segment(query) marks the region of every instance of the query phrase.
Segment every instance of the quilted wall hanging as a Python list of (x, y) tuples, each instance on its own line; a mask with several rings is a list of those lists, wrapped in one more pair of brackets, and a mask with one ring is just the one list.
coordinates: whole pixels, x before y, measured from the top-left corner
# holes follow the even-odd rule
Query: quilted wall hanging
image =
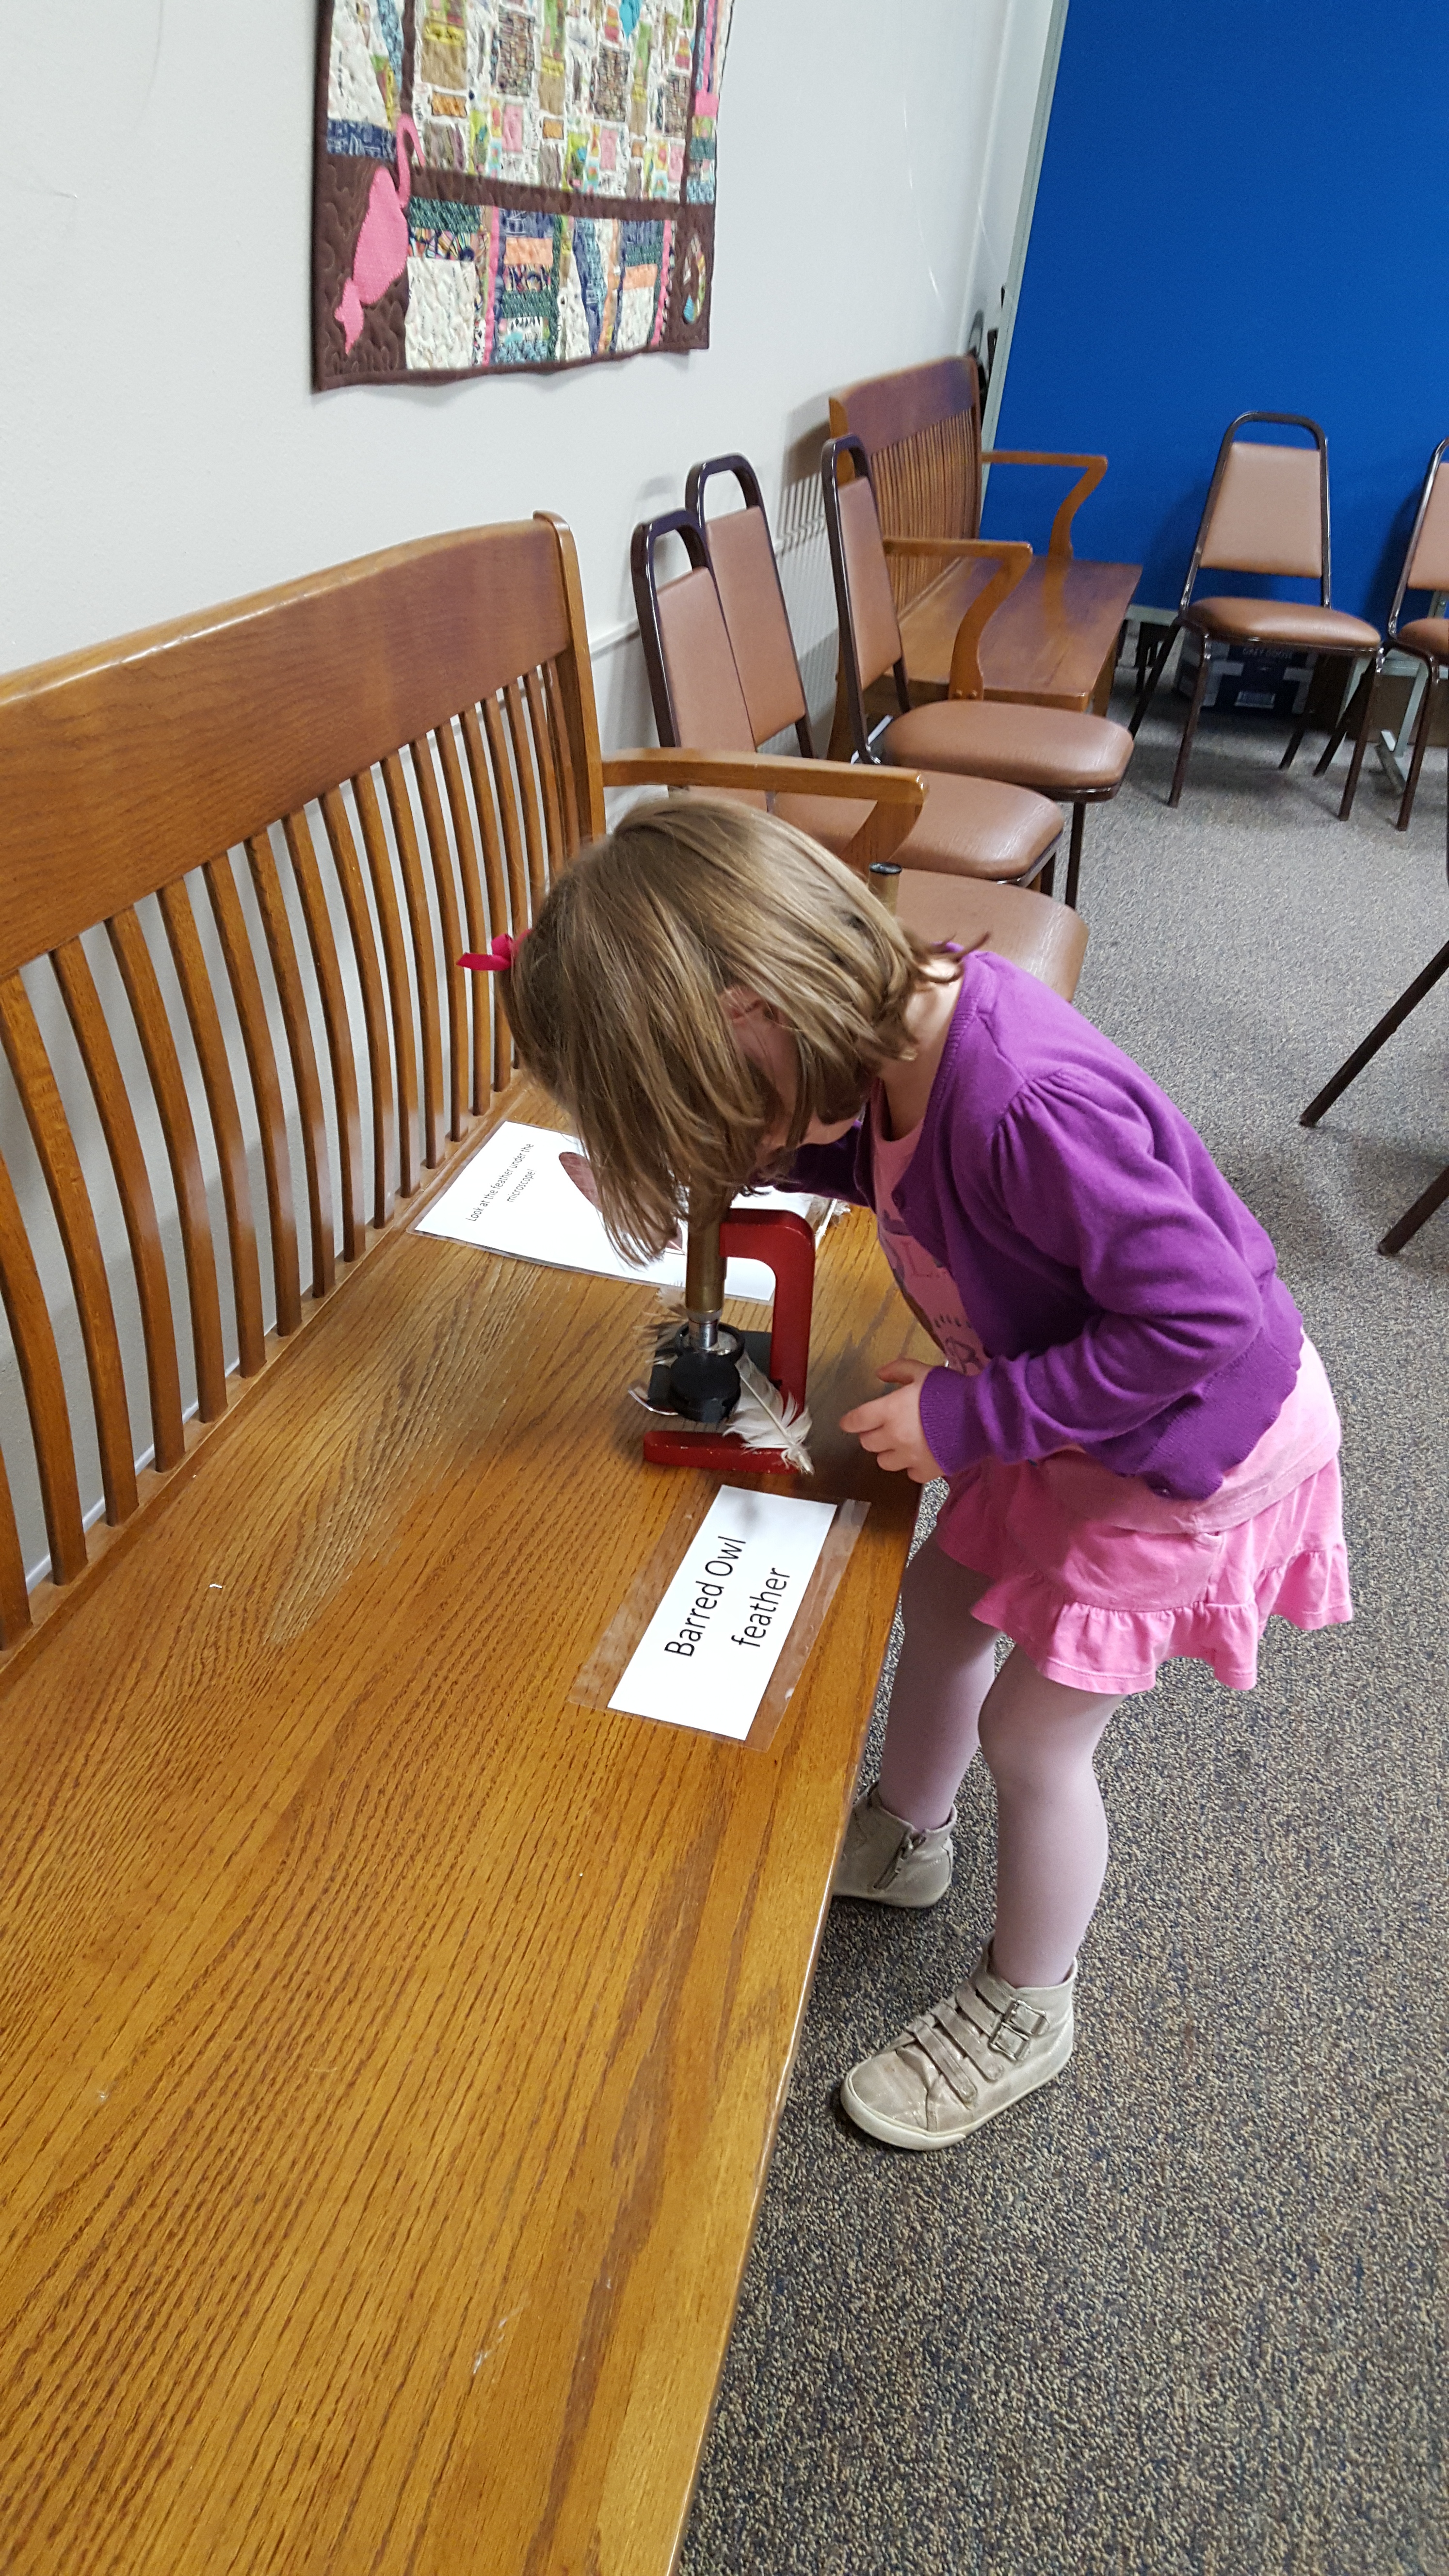
[(566, 367), (657, 350), (685, 352), (708, 345), (714, 246), (716, 125), (732, 0), (328, 0), (321, 0), (313, 255), (314, 381), (319, 390), (357, 382), (433, 382), (502, 369)]

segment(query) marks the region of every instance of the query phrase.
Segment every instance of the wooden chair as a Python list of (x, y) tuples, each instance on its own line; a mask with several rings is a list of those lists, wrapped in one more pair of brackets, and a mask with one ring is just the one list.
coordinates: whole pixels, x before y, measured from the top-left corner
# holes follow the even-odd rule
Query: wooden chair
[[(0, 1501), (0, 1931), (9, 1968), (0, 2181), (15, 2238), (0, 2300), (11, 2406), (0, 2524), (13, 2563), (376, 2576), (471, 2563), (503, 2576), (596, 2563), (664, 2576), (678, 2548), (917, 1501), (834, 1427), (903, 1337), (865, 1215), (847, 1213), (820, 1249), (812, 1352), (818, 1491), (871, 1504), (826, 1625), (765, 1749), (612, 1714), (585, 1668), (644, 1568), (675, 1563), (713, 1485), (643, 1466), (626, 1391), (648, 1291), (500, 1261), (413, 1225), (498, 1115), (559, 1122), (512, 1066), (492, 979), (458, 973), (458, 952), (528, 923), (549, 880), (604, 823), (605, 784), (776, 784), (781, 764), (653, 750), (601, 762), (577, 565), (567, 530), (543, 519), (431, 539), (0, 681), (7, 862), (0, 880), (1, 1105), (0, 1284), (25, 1400)], [(915, 778), (857, 771), (849, 793), (898, 842), (922, 807)], [(86, 1528), (87, 1451), (104, 1485), (104, 1524)], [(49, 1570), (27, 1591), (31, 1496)]]
[[(746, 508), (704, 524), (692, 506), (641, 524), (634, 532), (630, 558), (635, 597), (660, 742), (745, 750), (793, 725), (801, 742), (810, 744), (808, 713), (758, 486), (745, 459), (731, 459), (693, 470), (690, 487), (702, 492), (709, 476), (729, 470), (749, 496)], [(893, 855), (902, 870), (895, 909), (922, 936), (989, 944), (1072, 998), (1085, 948), (1085, 930), (1061, 908), (1027, 891), (1027, 880), (1050, 867), (1061, 818), (1047, 800), (1011, 787), (948, 777), (927, 777), (927, 805)], [(782, 818), (850, 862), (851, 806), (807, 792), (790, 792), (771, 800)], [(859, 780), (860, 766), (819, 762), (808, 752), (809, 768), (791, 761), (792, 788), (809, 789), (838, 769)], [(658, 580), (658, 551), (672, 537), (682, 546), (690, 569), (669, 583)], [(714, 548), (725, 568), (725, 590), (714, 568)], [(733, 604), (734, 624), (726, 623), (725, 596)]]
[[(843, 686), (856, 757), (1002, 780), (1068, 803), (1072, 809), (1066, 903), (1076, 906), (1086, 805), (1116, 796), (1134, 746), (1127, 730), (1105, 718), (1041, 705), (1011, 705), (985, 698), (979, 648), (990, 619), (1024, 576), (1031, 549), (1008, 541), (969, 541), (970, 555), (995, 557), (997, 570), (976, 597), (956, 632), (946, 700), (912, 707), (888, 571), (891, 546), (915, 542), (882, 539), (866, 450), (854, 435), (829, 440), (822, 453), (822, 483), (839, 622)], [(871, 726), (864, 696), (871, 683), (888, 672), (893, 677), (900, 713)]]
[[(901, 630), (903, 660), (913, 704), (949, 695), (953, 647), (961, 623), (991, 573), (989, 558), (973, 556), (969, 542), (980, 537), (983, 464), (1076, 469), (1078, 476), (1055, 513), (1046, 556), (1033, 556), (1019, 584), (998, 608), (980, 648), (985, 696), (1106, 714), (1121, 631), (1141, 567), (1074, 559), (1071, 532), (1077, 512), (1107, 471), (1105, 456), (1041, 451), (981, 451), (981, 377), (969, 352), (853, 384), (830, 399), (831, 437), (857, 435), (867, 451), (882, 529), (888, 541), (890, 585)], [(848, 713), (842, 701), (837, 708), (835, 751), (849, 742)]]
[[(1139, 694), (1129, 728), (1135, 735), (1155, 692), (1178, 632), (1186, 628), (1200, 640), (1200, 659), (1167, 802), (1178, 805), (1203, 702), (1214, 643), (1340, 654), (1382, 656), (1382, 639), (1376, 627), (1332, 607), (1327, 440), (1320, 425), (1302, 416), (1247, 411), (1230, 422), (1221, 444), (1179, 606)], [(1192, 592), (1198, 573), (1212, 568), (1317, 581), (1319, 603), (1216, 595), (1193, 601)], [(1237, 434), (1246, 423), (1278, 424), (1306, 430), (1314, 445), (1303, 447), (1243, 440)], [(1307, 709), (1292, 733), (1280, 766), (1290, 767), (1310, 719)]]
[[(1387, 623), (1384, 650), (1407, 654), (1425, 664), (1425, 681), (1410, 768), (1400, 802), (1395, 828), (1406, 830), (1413, 810), (1439, 686), (1449, 666), (1449, 617), (1430, 614), (1399, 625), (1405, 596), (1410, 589), (1427, 591), (1433, 597), (1449, 591), (1449, 467), (1444, 463), (1448, 437), (1432, 453)], [(1345, 820), (1351, 812), (1369, 734), (1375, 686), (1382, 657), (1376, 657), (1343, 711), (1314, 772), (1324, 775), (1349, 731), (1355, 732), (1355, 745), (1339, 811)]]

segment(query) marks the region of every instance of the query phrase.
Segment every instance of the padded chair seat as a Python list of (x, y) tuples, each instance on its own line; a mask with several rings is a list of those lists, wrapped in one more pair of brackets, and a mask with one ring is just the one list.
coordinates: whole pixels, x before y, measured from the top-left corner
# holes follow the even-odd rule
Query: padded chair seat
[[(1031, 873), (1058, 840), (1062, 826), (1058, 808), (1039, 795), (991, 778), (927, 776), (928, 799), (910, 834), (894, 855), (904, 870), (948, 876), (1006, 881)], [(838, 856), (865, 822), (868, 806), (843, 799), (791, 795), (776, 798), (778, 816)]]
[(955, 941), (965, 948), (983, 945), (1034, 975), (1069, 1002), (1074, 996), (1087, 943), (1087, 925), (1074, 910), (1026, 888), (948, 879), (916, 871), (901, 877), (896, 917), (928, 942)]
[(1102, 717), (1023, 704), (965, 699), (936, 701), (894, 718), (878, 741), (884, 758), (897, 765), (1004, 781), (1059, 798), (1112, 796), (1120, 785), (1134, 747), (1128, 728)]
[(1211, 597), (1195, 601), (1183, 614), (1181, 624), (1211, 638), (1264, 642), (1313, 649), (1348, 652), (1375, 651), (1383, 640), (1378, 630), (1360, 618), (1312, 603), (1232, 597)]
[(1392, 645), (1443, 660), (1449, 660), (1449, 618), (1426, 617), (1401, 625)]

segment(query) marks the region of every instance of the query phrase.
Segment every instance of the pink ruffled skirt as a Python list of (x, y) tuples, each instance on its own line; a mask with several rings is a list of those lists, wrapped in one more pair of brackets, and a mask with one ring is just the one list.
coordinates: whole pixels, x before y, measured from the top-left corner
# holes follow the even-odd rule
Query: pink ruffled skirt
[[(1135, 1479), (1115, 1477), (1074, 1452), (1018, 1465), (987, 1458), (953, 1480), (935, 1529), (943, 1552), (989, 1579), (974, 1615), (1010, 1636), (1043, 1674), (1072, 1687), (1120, 1696), (1153, 1688), (1160, 1662), (1177, 1655), (1203, 1660), (1228, 1687), (1247, 1690), (1256, 1682), (1258, 1640), (1273, 1613), (1308, 1631), (1352, 1618), (1337, 1455), (1232, 1527), (1207, 1528), (1208, 1506), (1164, 1504)], [(1303, 1402), (1319, 1405), (1305, 1384)]]

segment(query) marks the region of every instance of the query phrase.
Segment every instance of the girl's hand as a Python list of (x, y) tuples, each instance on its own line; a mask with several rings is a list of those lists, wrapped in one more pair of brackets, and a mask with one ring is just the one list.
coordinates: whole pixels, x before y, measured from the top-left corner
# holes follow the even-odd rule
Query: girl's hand
[(843, 1416), (840, 1428), (859, 1437), (862, 1446), (875, 1455), (881, 1467), (892, 1472), (904, 1471), (913, 1481), (923, 1484), (939, 1476), (942, 1472), (926, 1444), (920, 1420), (920, 1387), (931, 1365), (903, 1357), (877, 1370), (878, 1377), (898, 1391), (860, 1406)]

